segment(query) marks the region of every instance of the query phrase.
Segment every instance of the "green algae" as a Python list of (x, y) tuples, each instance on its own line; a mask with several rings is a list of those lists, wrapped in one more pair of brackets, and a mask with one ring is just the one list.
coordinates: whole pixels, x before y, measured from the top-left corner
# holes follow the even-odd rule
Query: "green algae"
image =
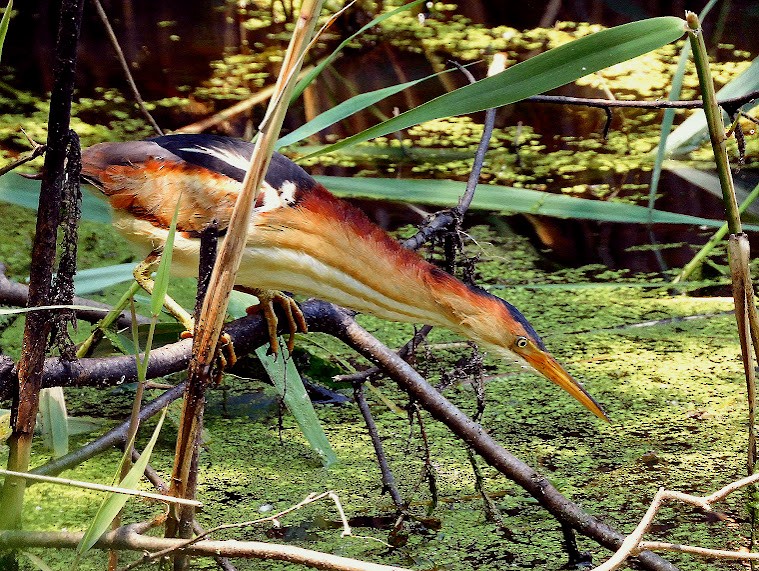
[[(595, 284), (590, 278), (601, 275), (600, 267), (566, 273), (564, 277), (585, 281), (582, 289), (540, 289), (535, 286), (556, 282), (538, 266), (540, 258), (521, 237), (471, 228), (481, 260), (479, 270), (486, 284), (508, 284), (499, 292), (520, 308), (544, 337), (550, 349), (605, 407), (613, 423), (603, 424), (545, 380), (489, 357), (485, 360), (486, 404), (483, 424), (496, 439), (548, 477), (566, 496), (623, 531), (631, 530), (660, 486), (704, 494), (744, 474), (746, 402), (730, 299), (671, 296), (665, 290)], [(335, 509), (327, 500), (283, 518), (279, 531), (268, 524), (224, 532), (219, 537), (272, 541), (281, 538), (291, 544), (374, 561), (399, 564), (418, 569), (529, 568), (560, 569), (564, 563), (559, 525), (519, 488), (483, 464), (485, 486), (504, 515), (503, 527), (487, 522), (464, 446), (451, 437), (445, 428), (423, 413), (439, 500), (431, 513), (432, 497), (423, 477), (425, 451), (418, 425), (409, 426), (405, 413), (386, 407), (385, 400), (404, 408), (407, 398), (387, 380), (368, 393), (388, 457), (412, 517), (400, 537), (401, 545), (391, 550), (369, 539), (340, 537)], [(317, 411), (340, 461), (334, 469), (324, 470), (287, 413), (280, 420), (276, 407), (261, 411), (257, 418), (226, 413), (220, 403), (227, 397), (269, 390), (261, 383), (228, 377), (209, 397), (214, 404), (206, 415), (207, 438), (201, 456), (199, 497), (206, 505), (198, 517), (206, 528), (225, 522), (252, 520), (288, 507), (311, 493), (332, 489), (339, 495), (349, 518), (359, 518), (354, 534), (388, 540), (388, 528), (365, 525), (394, 515), (392, 503), (383, 493), (370, 442), (355, 405), (318, 407)], [(748, 534), (744, 496), (737, 494), (723, 506), (726, 518), (709, 518), (689, 508), (669, 508), (658, 518), (654, 537), (712, 547), (740, 547)], [(28, 493), (23, 523), (27, 529), (83, 529), (97, 508), (99, 497), (94, 493), (35, 484)], [(418, 363), (434, 383), (471, 350), (448, 332), (435, 330)], [(101, 416), (127, 415), (131, 394), (124, 390), (68, 391), (71, 414), (93, 414), (102, 402)], [(119, 457), (115, 452), (91, 460), (65, 476), (107, 483)], [(341, 367), (355, 358), (341, 344), (304, 335), (304, 346)], [(363, 323), (394, 347), (403, 343), (413, 328), (362, 316)], [(166, 476), (170, 471), (176, 427), (169, 425), (164, 429), (152, 463)], [(473, 391), (467, 382), (447, 388), (445, 395), (470, 415), (475, 409)], [(145, 519), (161, 511), (157, 505), (130, 499), (125, 520)], [(35, 552), (55, 569), (66, 568), (73, 554), (46, 550)], [(687, 570), (722, 568), (721, 564), (680, 556), (671, 558)], [(238, 569), (295, 569), (289, 564), (240, 560)], [(582, 537), (579, 545), (600, 562), (608, 553)], [(82, 569), (101, 568), (105, 555), (93, 552)], [(44, 462), (47, 454), (35, 447), (34, 465)], [(663, 320), (658, 326), (630, 327), (650, 320)], [(686, 322), (671, 319), (694, 315), (706, 316)]]

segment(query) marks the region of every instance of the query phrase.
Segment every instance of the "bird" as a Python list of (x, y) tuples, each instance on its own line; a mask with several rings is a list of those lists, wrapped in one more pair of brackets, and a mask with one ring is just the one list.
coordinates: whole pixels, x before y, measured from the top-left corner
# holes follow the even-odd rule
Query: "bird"
[[(282, 291), (313, 297), (390, 321), (421, 323), (444, 327), (476, 343), (480, 348), (517, 363), (561, 387), (600, 419), (609, 420), (599, 403), (553, 357), (534, 328), (515, 306), (479, 287), (465, 283), (402, 246), (354, 205), (333, 195), (302, 168), (280, 153), (274, 153), (256, 202), (247, 233), (245, 248), (235, 282), (236, 289), (252, 292), (267, 306), (265, 314), (276, 339), (276, 318), (271, 308), (275, 301), (286, 307), (291, 329), (306, 330), (296, 304)], [(139, 141), (99, 143), (82, 150), (82, 178), (104, 194), (112, 207), (114, 228), (144, 254), (164, 245), (176, 209), (177, 219), (171, 274), (179, 276), (197, 276), (201, 232), (215, 220), (221, 234), (227, 227), (253, 151), (254, 143), (229, 137), (207, 134), (170, 134)]]

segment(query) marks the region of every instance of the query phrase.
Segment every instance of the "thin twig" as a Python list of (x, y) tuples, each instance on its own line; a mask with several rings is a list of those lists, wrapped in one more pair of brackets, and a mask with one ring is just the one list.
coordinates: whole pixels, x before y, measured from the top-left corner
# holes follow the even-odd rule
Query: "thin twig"
[[(97, 455), (126, 441), (130, 423), (129, 418), (127, 420), (104, 435), (69, 454), (53, 460), (34, 469), (31, 473), (42, 475), (55, 475), (72, 468)], [(139, 419), (142, 423), (158, 413), (169, 404), (182, 396), (184, 389), (184, 383), (180, 383), (144, 406), (140, 412)]]
[[(416, 250), (423, 244), (461, 219), (468, 209), (472, 202), (482, 169), (486, 152), (487, 152), (494, 127), (495, 115), (495, 109), (488, 109), (486, 113), (482, 136), (475, 154), (473, 166), (468, 179), (464, 195), (460, 198), (457, 206), (452, 209), (439, 212), (430, 220), (413, 236), (403, 241), (402, 245), (406, 248)], [(492, 75), (497, 74), (501, 66), (505, 66), (505, 57), (496, 61), (491, 65), (488, 74)], [(470, 82), (474, 82), (474, 78), (468, 70), (462, 66), (457, 67), (469, 78)]]
[[(168, 493), (169, 487), (163, 480), (156, 470), (149, 464), (147, 464), (144, 473), (147, 480), (161, 493)], [(215, 556), (214, 558), (218, 566), (224, 571), (237, 571), (235, 567), (229, 562), (228, 558), (221, 556)], [(204, 528), (195, 519), (193, 522), (193, 532), (198, 535), (205, 533)], [(141, 454), (133, 447), (131, 456), (133, 462), (137, 462)]]
[(163, 131), (154, 119), (147, 108), (140, 94), (118, 40), (106, 14), (99, 0), (92, 0), (100, 18), (105, 28), (118, 59), (137, 103), (141, 111), (158, 135), (164, 135)]
[(173, 503), (192, 505), (196, 507), (202, 507), (203, 503), (193, 500), (188, 500), (166, 495), (119, 487), (75, 480), (34, 474), (26, 472), (22, 473), (4, 469), (0, 469), (0, 475), (5, 475), (32, 480), (39, 482), (49, 483), (100, 491), (143, 497)]
[[(651, 101), (629, 100), (613, 100), (594, 98), (584, 98), (564, 96), (544, 95), (534, 95), (521, 101), (528, 102), (583, 106), (603, 109), (607, 108), (665, 109), (699, 109), (703, 107), (703, 100), (657, 100)], [(742, 106), (759, 98), (759, 90), (755, 90), (741, 96), (716, 100), (719, 106)]]
[(731, 483), (708, 496), (698, 496), (675, 491), (670, 491), (660, 488), (648, 509), (636, 528), (625, 540), (622, 545), (612, 557), (603, 564), (594, 569), (594, 571), (612, 571), (619, 568), (628, 558), (637, 554), (644, 550), (661, 549), (686, 552), (709, 557), (717, 557), (731, 559), (743, 559), (747, 560), (757, 558), (759, 554), (704, 549), (699, 547), (685, 546), (678, 547), (668, 543), (658, 542), (643, 542), (642, 538), (651, 526), (656, 515), (665, 502), (675, 500), (695, 506), (707, 512), (712, 511), (712, 504), (724, 499), (730, 494), (741, 488), (756, 483), (759, 479), (759, 473)]
[(19, 157), (0, 169), (0, 176), (1, 176), (22, 165), (35, 159), (43, 154), (46, 150), (46, 145), (39, 144), (29, 139), (29, 140), (32, 145), (32, 149), (28, 153), (20, 155)]
[(397, 510), (404, 512), (406, 508), (397, 486), (383, 447), (382, 442), (369, 406), (366, 400), (363, 388), (364, 381), (354, 382), (354, 399), (357, 404), (366, 424), (375, 452), (380, 469), (383, 488), (389, 493), (394, 504)]
[[(178, 551), (183, 550), (202, 541), (210, 535), (218, 531), (248, 527), (271, 521), (279, 528), (279, 521), (282, 517), (313, 503), (325, 498), (329, 498), (334, 502), (339, 514), (343, 528), (341, 537), (354, 536), (338, 496), (333, 490), (317, 494), (311, 494), (299, 503), (292, 506), (275, 514), (257, 519), (243, 522), (224, 524), (209, 529), (199, 534), (195, 537), (175, 546), (170, 547), (163, 550), (145, 554), (141, 559), (125, 567), (120, 571), (129, 571), (145, 563), (165, 557)], [(378, 541), (374, 538), (361, 537)]]
[[(382, 368), (374, 366), (365, 370), (343, 375), (334, 376), (334, 380), (339, 383), (346, 383), (371, 382), (385, 376)], [(397, 351), (398, 356), (408, 362), (413, 355), (417, 348), (426, 338), (433, 328), (431, 325), (423, 325), (415, 334), (412, 338)]]

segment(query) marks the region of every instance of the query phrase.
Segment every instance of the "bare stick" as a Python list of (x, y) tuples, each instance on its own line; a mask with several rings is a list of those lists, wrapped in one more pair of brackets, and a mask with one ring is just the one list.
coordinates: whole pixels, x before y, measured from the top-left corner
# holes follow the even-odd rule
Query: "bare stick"
[[(410, 571), (403, 567), (378, 564), (287, 545), (271, 544), (263, 542), (229, 540), (221, 541), (206, 540), (182, 549), (185, 555), (212, 557), (217, 556), (283, 561), (315, 568), (339, 571)], [(135, 526), (125, 526), (116, 531), (105, 533), (93, 547), (101, 549), (116, 549), (138, 551), (154, 551), (171, 548), (183, 544), (186, 540), (165, 538), (143, 535), (135, 531)], [(83, 536), (83, 532), (66, 532), (0, 531), (0, 548), (5, 549), (30, 547), (75, 549)]]
[(759, 554), (706, 549), (692, 546), (676, 546), (672, 544), (660, 542), (643, 542), (642, 537), (649, 529), (656, 515), (666, 501), (676, 500), (695, 506), (705, 511), (711, 511), (713, 503), (720, 501), (738, 489), (756, 483), (759, 479), (759, 473), (731, 483), (708, 496), (697, 496), (675, 491), (670, 491), (660, 488), (648, 509), (636, 528), (625, 540), (617, 552), (603, 564), (597, 567), (594, 571), (612, 571), (619, 568), (630, 557), (645, 549), (650, 549), (654, 548), (685, 552), (710, 557), (747, 560), (757, 558)]
[[(351, 529), (339, 498), (335, 492), (329, 491), (318, 494), (311, 494), (300, 502), (275, 514), (254, 520), (236, 523), (222, 524), (202, 532), (195, 537), (180, 544), (163, 550), (145, 554), (141, 560), (134, 562), (121, 570), (129, 571), (145, 563), (167, 556), (196, 544), (215, 532), (231, 529), (237, 529), (251, 526), (267, 522), (273, 522), (276, 526), (280, 525), (279, 520), (285, 516), (306, 506), (325, 498), (329, 498), (334, 502), (340, 516), (343, 528), (341, 537), (353, 536)], [(374, 540), (376, 538), (367, 538)]]
[(380, 469), (383, 488), (389, 493), (394, 504), (397, 510), (401, 511), (405, 511), (406, 507), (398, 489), (392, 472), (390, 468), (378, 430), (370, 409), (365, 397), (363, 387), (363, 381), (354, 382), (354, 398), (363, 417), (372, 442)]
[[(565, 96), (537, 95), (522, 100), (528, 102), (568, 105), (575, 105), (605, 109), (616, 108), (653, 109), (699, 109), (704, 107), (704, 103), (699, 100), (659, 100), (651, 101), (629, 100), (613, 100), (593, 98), (582, 98)], [(742, 96), (717, 100), (717, 105), (730, 107), (746, 105), (759, 97), (759, 90), (755, 90)]]
[[(475, 450), (487, 462), (520, 486), (531, 495), (548, 511), (558, 519), (567, 522), (578, 531), (610, 549), (618, 549), (626, 538), (603, 522), (585, 512), (558, 492), (545, 477), (517, 458), (495, 441), (484, 429), (446, 399), (405, 362), (390, 351), (355, 322), (350, 315), (330, 304), (310, 300), (313, 307), (308, 308), (320, 317), (313, 322), (309, 321), (309, 327), (338, 337), (366, 357), (380, 364), (392, 379), (434, 417)], [(677, 569), (670, 563), (651, 552), (642, 552), (638, 556), (640, 562), (649, 569), (666, 570)]]
[(124, 72), (128, 83), (132, 91), (136, 101), (141, 111), (158, 135), (164, 135), (163, 131), (154, 119), (147, 108), (139, 92), (117, 38), (106, 14), (99, 0), (92, 0), (100, 18), (104, 26)]
[(36, 143), (27, 136), (27, 138), (32, 146), (31, 151), (18, 157), (10, 163), (0, 169), (0, 176), (1, 176), (22, 165), (42, 155), (46, 150), (46, 145)]
[[(439, 212), (413, 236), (403, 241), (403, 246), (409, 249), (416, 250), (433, 236), (441, 232), (452, 224), (461, 219), (471, 205), (484, 162), (485, 155), (488, 149), (494, 126), (495, 116), (495, 109), (487, 109), (481, 138), (475, 156), (472, 170), (468, 179), (465, 193), (459, 200), (457, 206), (452, 209)], [(505, 64), (505, 58), (498, 58), (489, 69), (488, 75), (493, 75), (499, 72)], [(460, 70), (469, 78), (470, 82), (475, 82), (474, 78), (466, 68), (459, 66)]]

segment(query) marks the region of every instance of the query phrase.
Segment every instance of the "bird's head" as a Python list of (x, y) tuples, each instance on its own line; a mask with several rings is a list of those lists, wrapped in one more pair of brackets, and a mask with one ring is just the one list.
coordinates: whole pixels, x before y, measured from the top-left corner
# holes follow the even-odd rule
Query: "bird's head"
[(518, 309), (508, 302), (479, 289), (467, 286), (469, 292), (466, 311), (457, 310), (455, 302), (446, 304), (453, 312), (458, 330), (486, 350), (512, 360), (546, 378), (566, 391), (602, 420), (609, 420), (602, 408), (584, 388), (579, 382), (574, 379), (550, 353), (535, 330)]

